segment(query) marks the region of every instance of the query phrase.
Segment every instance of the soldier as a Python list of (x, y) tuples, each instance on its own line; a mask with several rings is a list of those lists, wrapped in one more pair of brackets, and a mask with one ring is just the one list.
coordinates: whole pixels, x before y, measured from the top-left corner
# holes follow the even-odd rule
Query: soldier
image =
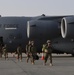
[(31, 41), (29, 41), (29, 42), (26, 46), (26, 48), (27, 60), (26, 60), (28, 64), (28, 62), (30, 57), (31, 51), (30, 47), (31, 49)]
[(32, 64), (36, 64), (33, 62), (35, 61), (34, 57), (36, 53), (36, 49), (34, 45), (34, 41), (29, 41), (28, 45), (26, 45), (27, 58), (27, 64), (30, 57), (30, 59)]
[(2, 44), (0, 44), (0, 58), (2, 58)]
[(52, 52), (51, 45), (51, 41), (49, 40), (47, 40), (47, 44), (43, 47), (45, 47), (43, 51), (45, 55), (44, 64), (45, 66), (48, 58), (50, 59), (50, 66), (52, 66)]
[(5, 56), (5, 61), (8, 56), (7, 49), (7, 45), (5, 44), (3, 48), (2, 48), (4, 56)]
[(17, 46), (17, 51), (18, 57), (17, 55), (18, 61), (20, 56), (20, 61), (22, 61), (22, 48), (20, 43), (18, 47)]
[(35, 64), (35, 58), (34, 58), (37, 54), (36, 48), (34, 44), (34, 41), (31, 41), (31, 60), (32, 64)]

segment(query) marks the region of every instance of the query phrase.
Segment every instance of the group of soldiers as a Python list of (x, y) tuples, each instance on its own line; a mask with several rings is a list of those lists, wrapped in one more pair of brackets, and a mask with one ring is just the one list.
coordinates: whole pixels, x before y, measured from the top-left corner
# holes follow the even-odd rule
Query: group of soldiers
[[(35, 46), (34, 41), (29, 41), (27, 45), (26, 46), (26, 54), (27, 56), (26, 61), (28, 64), (30, 58), (31, 63), (34, 64), (35, 64), (35, 60), (38, 60), (39, 58), (39, 56), (37, 54), (37, 50)], [(44, 56), (44, 61), (43, 65), (47, 65), (46, 64), (49, 57), (50, 61), (49, 65), (52, 66), (52, 54), (51, 41), (50, 40), (46, 40), (48, 41), (44, 44), (43, 44), (42, 48), (42, 52)], [(0, 57), (2, 57), (2, 52), (4, 54), (5, 58), (5, 60), (8, 56), (7, 50), (7, 46), (5, 45), (2, 47), (0, 44)], [(22, 60), (22, 47), (20, 43), (19, 46), (17, 48), (17, 58), (19, 61), (19, 58), (21, 62)]]
[[(50, 61), (50, 64), (48, 65), (52, 66), (52, 53), (51, 42), (52, 41), (48, 40), (47, 41), (44, 45), (43, 43), (42, 52), (44, 56), (44, 61), (43, 65), (46, 65), (46, 63), (49, 57)], [(32, 64), (35, 64), (35, 56), (37, 55), (37, 51), (35, 45), (34, 46), (34, 41), (29, 41), (28, 45), (26, 45), (26, 49), (27, 57), (27, 64), (29, 59), (30, 59)]]

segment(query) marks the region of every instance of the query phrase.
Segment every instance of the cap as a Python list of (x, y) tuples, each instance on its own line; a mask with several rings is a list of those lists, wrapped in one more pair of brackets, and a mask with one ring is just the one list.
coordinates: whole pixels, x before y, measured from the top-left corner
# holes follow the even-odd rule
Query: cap
[(31, 44), (31, 41), (29, 40), (28, 44)]

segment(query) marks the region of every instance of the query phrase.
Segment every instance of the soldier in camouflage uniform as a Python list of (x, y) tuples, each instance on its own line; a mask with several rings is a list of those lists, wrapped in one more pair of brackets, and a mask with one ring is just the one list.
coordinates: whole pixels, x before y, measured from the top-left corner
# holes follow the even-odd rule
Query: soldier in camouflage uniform
[(31, 41), (31, 60), (32, 64), (35, 64), (35, 57), (37, 53), (36, 48), (34, 44), (34, 41)]
[(3, 48), (2, 48), (4, 56), (5, 56), (5, 61), (8, 56), (7, 49), (6, 43)]
[(2, 44), (0, 44), (0, 58), (2, 58)]
[(30, 57), (31, 51), (30, 52), (31, 48), (30, 50), (31, 46), (31, 41), (29, 41), (29, 42), (26, 46), (26, 48), (27, 60), (26, 60), (28, 64), (28, 62)]
[(47, 44), (44, 44), (43, 48), (44, 47), (43, 49), (42, 47), (42, 52), (44, 52), (45, 57), (44, 61), (44, 65), (46, 65), (47, 60), (49, 57), (50, 61), (50, 66), (52, 66), (52, 52), (51, 45), (51, 41), (49, 40), (47, 40)]
[(17, 55), (18, 61), (20, 56), (20, 61), (22, 61), (22, 48), (20, 43), (18, 47), (17, 46), (17, 51), (18, 57)]
[(32, 62), (30, 63), (35, 64), (35, 60), (34, 57), (36, 53), (36, 49), (34, 45), (34, 41), (29, 41), (29, 45), (26, 46), (28, 54), (27, 59), (28, 61), (30, 57), (31, 61)]

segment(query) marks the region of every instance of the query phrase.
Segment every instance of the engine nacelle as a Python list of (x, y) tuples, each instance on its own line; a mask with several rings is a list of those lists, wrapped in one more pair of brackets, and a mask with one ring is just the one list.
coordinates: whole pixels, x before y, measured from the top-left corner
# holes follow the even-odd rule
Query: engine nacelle
[(61, 21), (61, 33), (63, 38), (74, 38), (74, 16), (70, 16), (72, 17), (64, 17)]
[(28, 38), (40, 39), (39, 38), (43, 39), (47, 38), (46, 39), (57, 37), (59, 34), (58, 23), (53, 21), (45, 21), (35, 20), (31, 20), (33, 21), (28, 21), (27, 28), (27, 34)]

